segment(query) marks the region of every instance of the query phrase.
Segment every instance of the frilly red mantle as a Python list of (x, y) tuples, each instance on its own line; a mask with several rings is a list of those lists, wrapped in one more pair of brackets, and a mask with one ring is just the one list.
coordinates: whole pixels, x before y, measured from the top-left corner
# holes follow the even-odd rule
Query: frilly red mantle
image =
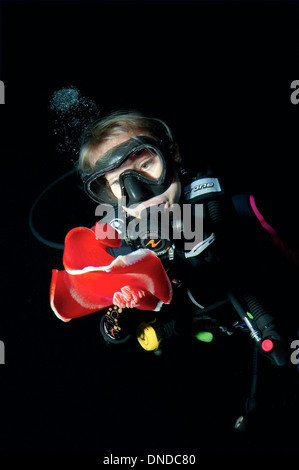
[(108, 247), (115, 247), (120, 246), (120, 240), (112, 227), (106, 226), (107, 234), (105, 239), (97, 239), (95, 228), (78, 227), (71, 230), (66, 236), (63, 260), (64, 270), (53, 270), (50, 291), (50, 299), (51, 307), (57, 317), (64, 321), (90, 314), (114, 304), (120, 307), (133, 307), (143, 310), (160, 310), (162, 303), (170, 303), (172, 296), (172, 289), (171, 284), (160, 260), (152, 251), (145, 249), (140, 249), (127, 255), (115, 258), (108, 253)]

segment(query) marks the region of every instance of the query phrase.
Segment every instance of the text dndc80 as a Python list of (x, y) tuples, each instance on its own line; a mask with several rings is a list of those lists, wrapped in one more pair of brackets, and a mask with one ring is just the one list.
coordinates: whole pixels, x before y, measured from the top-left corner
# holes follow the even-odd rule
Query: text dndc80
[(147, 464), (176, 464), (180, 465), (195, 464), (196, 460), (195, 455), (183, 455), (179, 454), (175, 455), (166, 454), (160, 455), (151, 455), (150, 453), (147, 457)]

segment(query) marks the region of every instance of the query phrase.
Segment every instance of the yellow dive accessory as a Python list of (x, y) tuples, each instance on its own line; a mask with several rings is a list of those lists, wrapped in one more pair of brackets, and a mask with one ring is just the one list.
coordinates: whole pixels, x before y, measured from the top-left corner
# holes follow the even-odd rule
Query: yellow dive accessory
[(150, 323), (143, 322), (137, 327), (137, 331), (136, 332), (138, 341), (142, 348), (147, 351), (153, 351), (158, 349), (161, 341), (161, 338), (158, 337), (157, 333)]

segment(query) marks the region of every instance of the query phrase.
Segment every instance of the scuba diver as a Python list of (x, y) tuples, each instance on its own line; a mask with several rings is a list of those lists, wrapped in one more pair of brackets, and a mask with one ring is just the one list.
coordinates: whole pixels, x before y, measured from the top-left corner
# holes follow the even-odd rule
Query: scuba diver
[[(107, 344), (112, 345), (134, 342), (144, 350), (158, 353), (168, 341), (190, 334), (208, 341), (216, 329), (230, 333), (231, 325), (247, 329), (260, 351), (268, 356), (274, 364), (283, 365), (286, 360), (274, 316), (268, 308), (264, 270), (260, 268), (262, 257), (271, 259), (275, 245), (285, 249), (275, 230), (269, 226), (259, 211), (254, 197), (244, 194), (232, 196), (226, 192), (221, 181), (208, 169), (195, 174), (183, 168), (179, 148), (168, 125), (162, 120), (131, 111), (119, 111), (92, 122), (83, 133), (77, 169), (82, 179), (86, 194), (97, 204), (96, 216), (100, 218), (93, 228), (77, 227), (69, 232), (65, 239), (63, 260), (64, 270), (53, 270), (50, 291), (51, 307), (57, 317), (64, 321), (97, 312), (101, 312), (100, 331)], [(216, 318), (220, 312), (220, 323)]]

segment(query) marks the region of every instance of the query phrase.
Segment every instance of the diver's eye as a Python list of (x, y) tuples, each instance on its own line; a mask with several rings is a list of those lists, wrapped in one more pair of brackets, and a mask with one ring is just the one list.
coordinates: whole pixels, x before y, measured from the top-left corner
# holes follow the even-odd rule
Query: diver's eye
[(149, 159), (141, 163), (140, 168), (145, 171), (149, 169), (153, 162), (153, 158), (149, 158)]

